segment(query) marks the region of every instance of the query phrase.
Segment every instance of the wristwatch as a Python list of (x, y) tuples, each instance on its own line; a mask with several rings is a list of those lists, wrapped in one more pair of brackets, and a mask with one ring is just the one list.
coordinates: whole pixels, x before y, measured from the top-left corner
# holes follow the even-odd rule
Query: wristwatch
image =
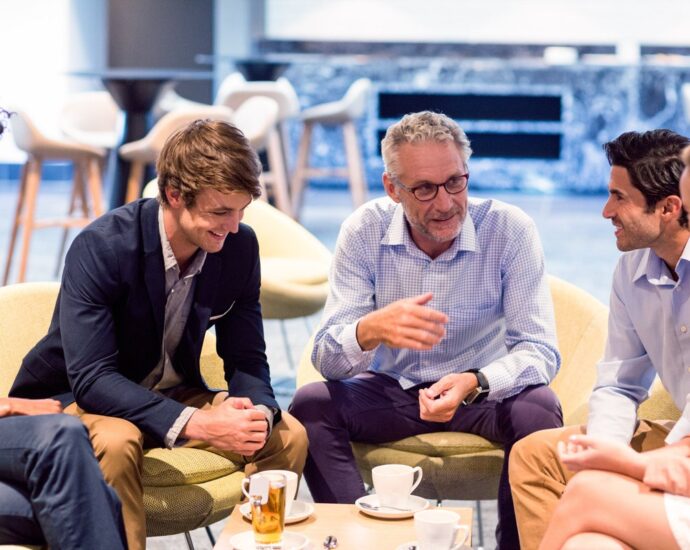
[(487, 379), (479, 370), (466, 371), (470, 372), (476, 376), (478, 384), (463, 400), (463, 404), (467, 405), (475, 403), (479, 403), (486, 399), (489, 392), (489, 384)]

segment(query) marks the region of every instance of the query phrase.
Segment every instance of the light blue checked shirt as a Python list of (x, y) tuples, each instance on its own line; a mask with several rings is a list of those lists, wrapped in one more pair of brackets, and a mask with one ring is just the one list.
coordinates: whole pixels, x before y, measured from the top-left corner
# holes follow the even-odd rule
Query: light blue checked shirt
[(614, 274), (611, 296), (607, 345), (604, 356), (598, 366), (598, 379), (589, 401), (588, 433), (629, 443), (636, 427), (638, 405), (648, 397), (648, 392), (657, 373), (682, 415), (667, 437), (667, 443), (673, 443), (690, 434), (690, 240), (686, 246), (675, 268), (679, 281), (674, 281), (666, 264), (650, 249), (631, 251), (621, 256)]
[[(490, 385), (489, 400), (503, 400), (534, 384), (548, 384), (557, 372), (560, 362), (555, 333), (553, 307), (546, 277), (541, 243), (534, 222), (520, 209), (498, 201), (469, 199), (468, 212), (459, 236), (448, 250), (433, 260), (418, 248), (411, 238), (402, 207), (386, 197), (368, 203), (356, 211), (344, 222), (339, 235), (330, 275), (331, 288), (311, 359), (326, 379), (344, 379), (368, 370), (383, 373), (397, 379), (402, 388), (433, 382), (448, 374), (480, 368)], [(429, 306), (445, 313), (449, 318), (444, 339), (430, 351), (394, 349), (381, 345), (370, 351), (362, 351), (356, 339), (356, 324), (365, 314), (398, 300), (428, 292), (434, 293)]]

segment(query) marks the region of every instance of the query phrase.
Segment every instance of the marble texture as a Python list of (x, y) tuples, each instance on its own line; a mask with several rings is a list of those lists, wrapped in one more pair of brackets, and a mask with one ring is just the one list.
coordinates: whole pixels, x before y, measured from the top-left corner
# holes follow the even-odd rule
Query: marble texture
[[(658, 58), (643, 58), (641, 63), (633, 65), (620, 64), (614, 55), (593, 53), (584, 55), (579, 63), (559, 66), (548, 65), (540, 58), (511, 59), (365, 55), (324, 57), (311, 55), (291, 55), (291, 63), (285, 74), (297, 90), (302, 108), (340, 98), (355, 78), (370, 77), (374, 86), (367, 114), (358, 124), (369, 182), (379, 181), (382, 165), (379, 153), (379, 133), (396, 120), (379, 117), (379, 93), (533, 95), (553, 95), (561, 98), (561, 121), (535, 121), (458, 120), (468, 134), (488, 131), (502, 133), (525, 132), (561, 134), (560, 157), (554, 160), (490, 158), (477, 156), (472, 163), (472, 183), (479, 188), (530, 190), (542, 192), (560, 191), (595, 192), (606, 189), (609, 168), (602, 151), (602, 144), (625, 131), (666, 127), (685, 134), (690, 133), (690, 123), (686, 118), (680, 99), (680, 88), (684, 82), (690, 82), (690, 62), (661, 64)], [(320, 167), (345, 162), (339, 130), (318, 128), (315, 133), (311, 162)], [(300, 124), (294, 121), (288, 128), (293, 158), (301, 130)], [(330, 181), (336, 186), (345, 182)]]

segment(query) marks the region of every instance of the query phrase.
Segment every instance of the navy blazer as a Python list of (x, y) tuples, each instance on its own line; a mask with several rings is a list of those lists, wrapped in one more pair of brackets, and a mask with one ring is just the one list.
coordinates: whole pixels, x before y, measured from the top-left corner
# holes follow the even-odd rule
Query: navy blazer
[[(158, 222), (159, 203), (154, 199), (142, 199), (107, 213), (88, 226), (76, 237), (67, 254), (60, 291), (48, 333), (25, 357), (10, 392), (13, 397), (43, 398), (71, 392), (79, 406), (89, 412), (127, 419), (162, 444), (165, 435), (186, 406), (138, 385), (158, 363), (161, 356), (165, 305), (166, 301), (164, 267)], [(199, 359), (205, 333), (212, 325), (216, 327), (217, 351), (223, 362), (230, 395), (250, 398), (254, 404), (263, 404), (278, 411), (273, 422), (280, 421), (280, 413), (270, 382), (259, 299), (260, 273), (258, 242), (251, 228), (241, 224), (238, 233), (228, 235), (221, 252), (207, 255), (202, 271), (197, 277), (191, 311), (173, 361), (173, 366), (189, 386), (206, 387), (201, 376)]]

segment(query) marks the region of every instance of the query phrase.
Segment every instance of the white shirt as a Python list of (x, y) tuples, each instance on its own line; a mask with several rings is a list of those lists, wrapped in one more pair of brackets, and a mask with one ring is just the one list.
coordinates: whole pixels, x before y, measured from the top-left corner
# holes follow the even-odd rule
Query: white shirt
[[(504, 400), (531, 385), (549, 383), (558, 370), (560, 358), (557, 348), (551, 297), (546, 277), (542, 248), (534, 222), (522, 210), (499, 201), (469, 199), (467, 214), (460, 233), (448, 250), (433, 259), (419, 249), (412, 240), (402, 207), (386, 197), (368, 203), (351, 215), (343, 224), (336, 247), (330, 275), (330, 291), (312, 358), (317, 369), (328, 379), (347, 378), (368, 370), (383, 373), (397, 379), (403, 389), (435, 381), (448, 374), (479, 368), (489, 381), (489, 400)], [(430, 351), (395, 349), (382, 345), (370, 351), (362, 351), (356, 339), (356, 326), (363, 315), (396, 301), (427, 292), (434, 293), (430, 306), (449, 315), (445, 338)]]
[(598, 378), (589, 402), (588, 434), (605, 436), (629, 444), (636, 428), (638, 405), (648, 398), (650, 388), (657, 373), (677, 406), (682, 412), (682, 416), (667, 437), (667, 443), (674, 443), (690, 433), (690, 407), (687, 402), (690, 391), (690, 243), (686, 245), (675, 269), (679, 281), (674, 281), (666, 264), (650, 248), (627, 252), (620, 258), (614, 274), (610, 303), (608, 338), (604, 356), (598, 365)]

